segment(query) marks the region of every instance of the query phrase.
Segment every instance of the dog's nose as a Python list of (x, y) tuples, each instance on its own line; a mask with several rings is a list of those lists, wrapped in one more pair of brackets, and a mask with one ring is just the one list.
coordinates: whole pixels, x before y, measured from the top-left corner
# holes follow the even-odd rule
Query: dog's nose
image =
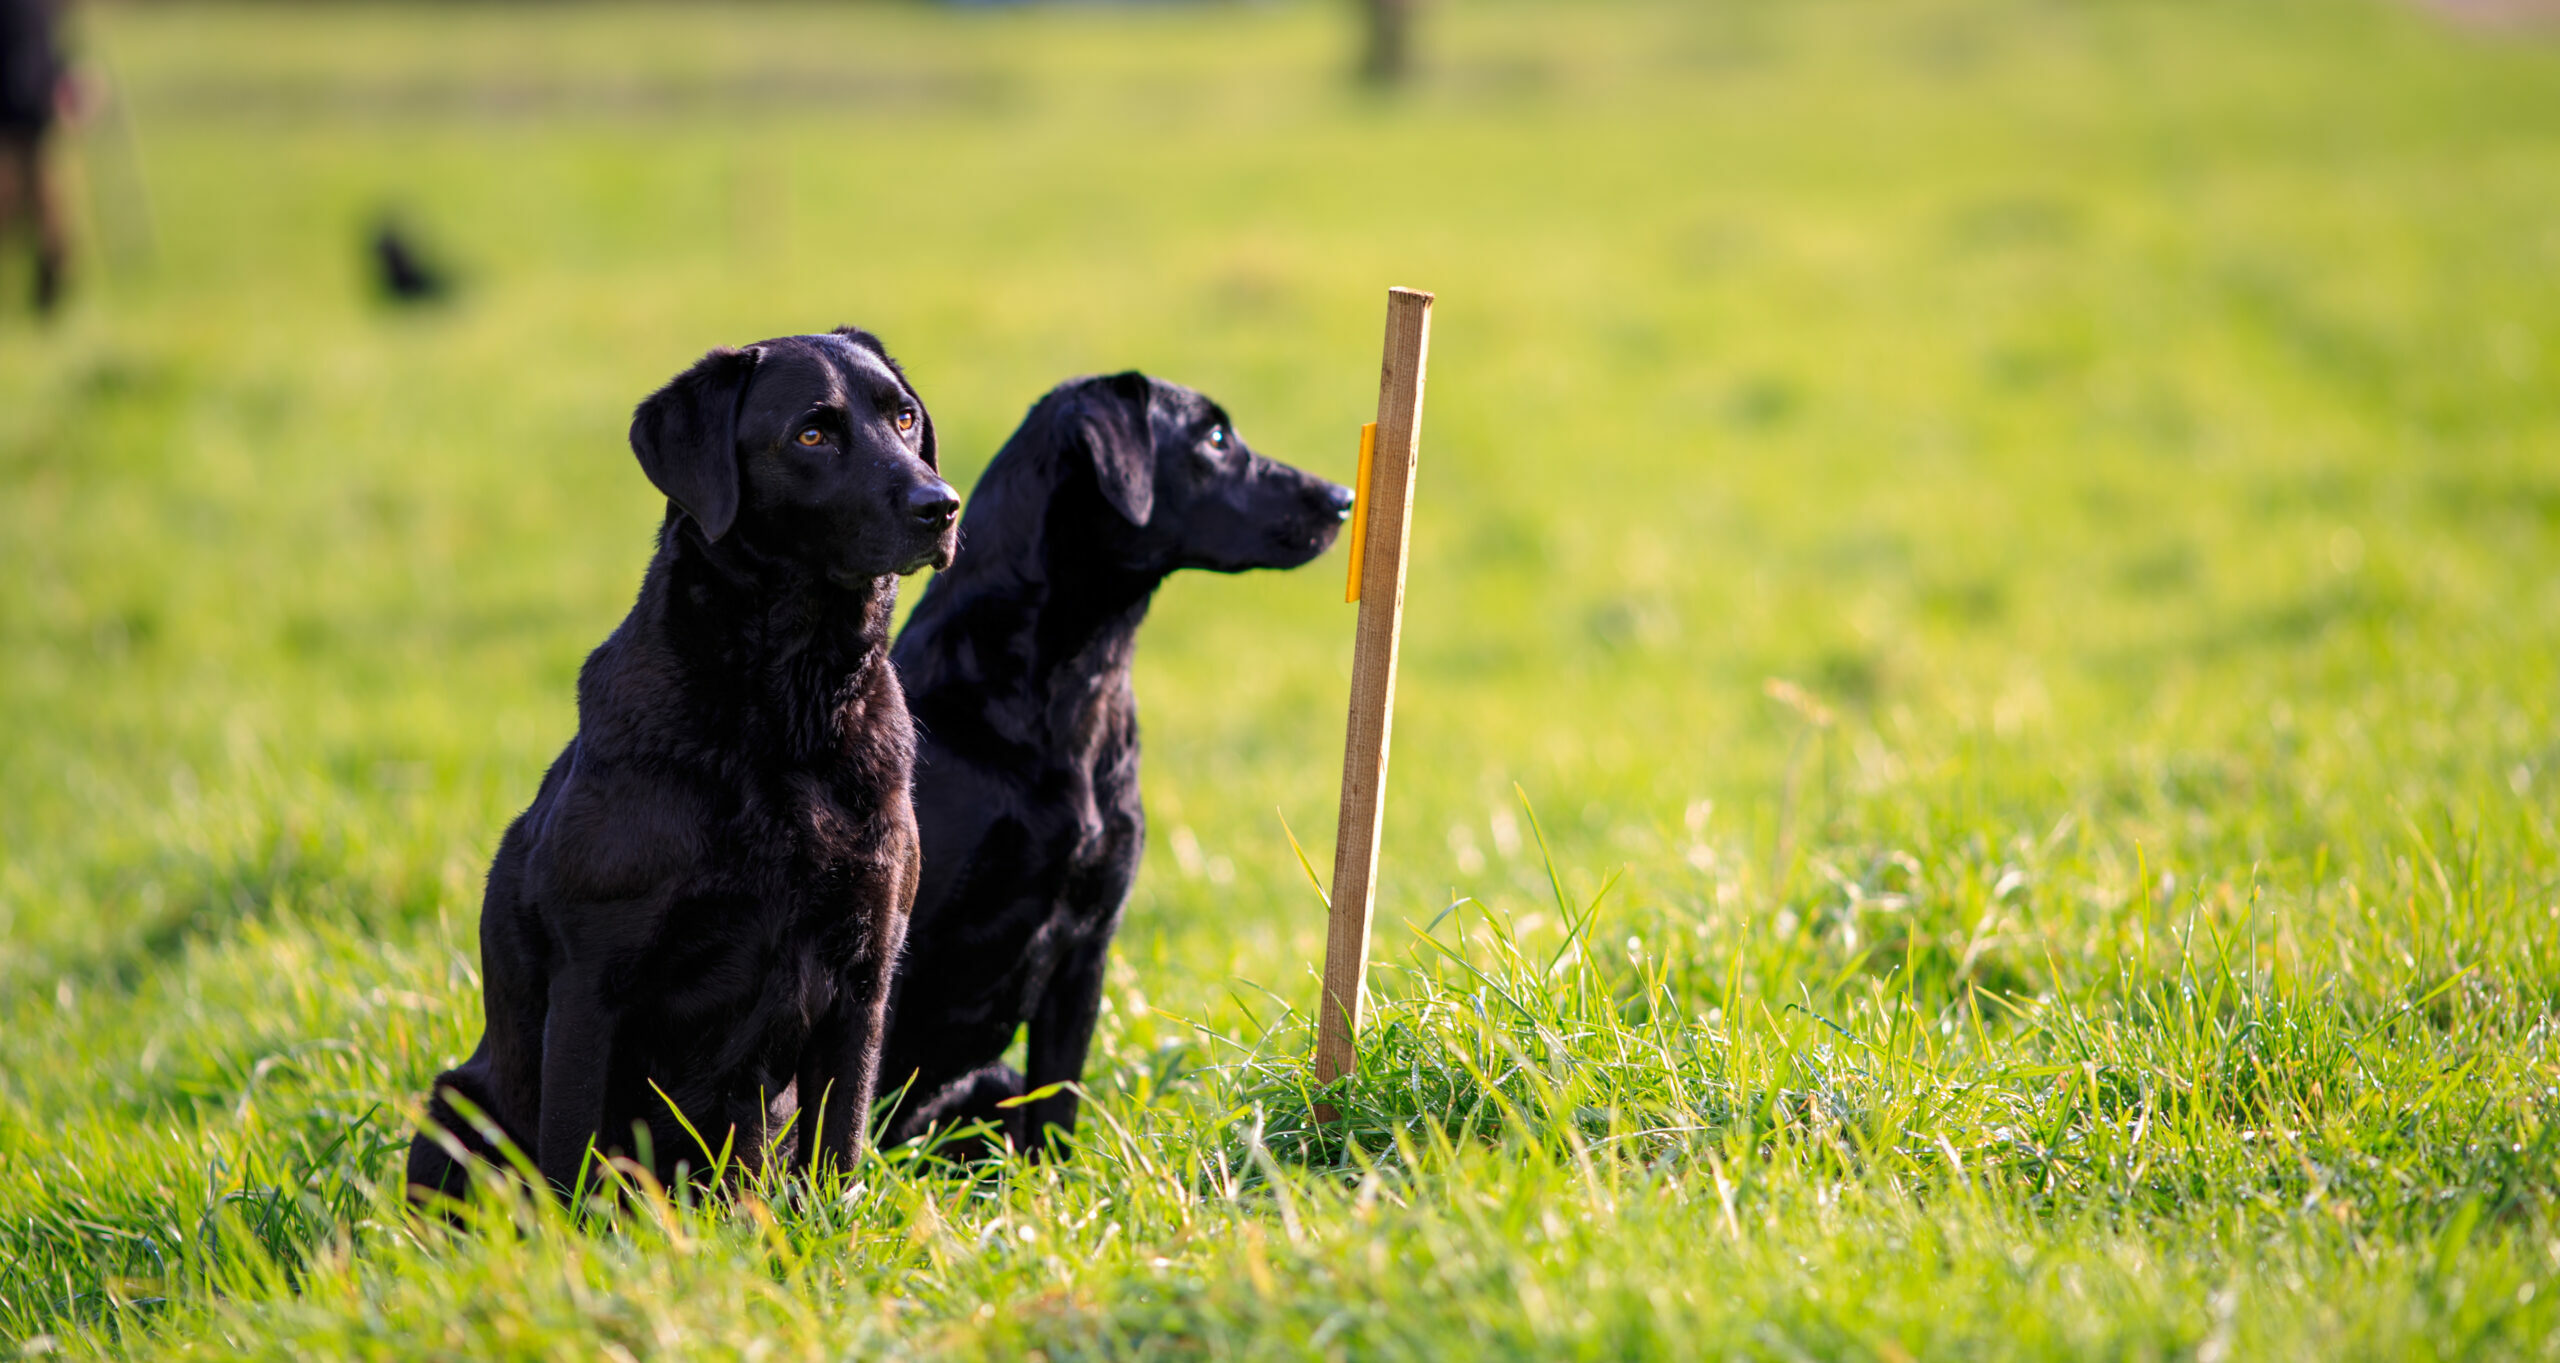
[(1352, 489), (1338, 485), (1327, 484), (1327, 491), (1324, 498), (1337, 520), (1346, 520), (1350, 517), (1355, 501), (1355, 494)]
[(906, 499), (908, 512), (917, 523), (937, 531), (950, 525), (961, 506), (957, 493), (946, 483), (936, 479), (918, 485), (910, 490)]

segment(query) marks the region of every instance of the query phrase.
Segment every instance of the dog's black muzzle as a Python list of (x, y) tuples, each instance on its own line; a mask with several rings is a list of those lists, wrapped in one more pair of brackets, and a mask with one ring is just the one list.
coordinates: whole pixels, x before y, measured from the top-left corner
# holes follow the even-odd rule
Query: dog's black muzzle
[(937, 477), (912, 486), (903, 498), (904, 524), (920, 543), (898, 569), (901, 574), (913, 573), (929, 565), (938, 569), (950, 566), (956, 550), (956, 522), (961, 503), (955, 489)]
[(1317, 556), (1330, 546), (1352, 514), (1355, 497), (1353, 490), (1307, 474), (1296, 511), (1277, 528), (1287, 566), (1295, 566)]

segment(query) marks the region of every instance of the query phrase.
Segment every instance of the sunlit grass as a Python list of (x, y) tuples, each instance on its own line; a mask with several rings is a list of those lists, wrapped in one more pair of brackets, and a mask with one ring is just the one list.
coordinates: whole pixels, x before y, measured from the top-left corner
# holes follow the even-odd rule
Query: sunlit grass
[[(1425, 81), (1385, 101), (1343, 79), (1348, 33), (1332, 7), (91, 8), (91, 37), (125, 99), (83, 136), (91, 270), (59, 329), (0, 313), (0, 1230), (0, 1339), (75, 1352), (367, 1357), (739, 1356), (2446, 1358), (2560, 1353), (2551, 1008), (2560, 990), (2560, 220), (2560, 51), (2375, 5), (1843, 4), (1434, 7)], [(854, 320), (882, 331), (918, 378), (963, 483), (1056, 378), (1135, 363), (1215, 393), (1257, 447), (1347, 477), (1390, 282), (1439, 290), (1371, 1001), (1357, 1077), (1317, 1093), (1304, 1069), (1324, 915), (1283, 824), (1326, 864), (1350, 645), (1339, 567), (1168, 586), (1138, 663), (1154, 835), (1114, 966), (1080, 1145), (1067, 1161), (957, 1172), (899, 1153), (813, 1187), (768, 1180), (708, 1202), (635, 1188), (570, 1212), (528, 1196), (456, 1232), (408, 1220), (388, 1187), (423, 1084), (477, 1033), (476, 893), (492, 844), (571, 729), (574, 668), (629, 604), (658, 509), (620, 442), (631, 403), (708, 345)], [(462, 273), (452, 306), (394, 315), (363, 290), (361, 233), (395, 204)]]

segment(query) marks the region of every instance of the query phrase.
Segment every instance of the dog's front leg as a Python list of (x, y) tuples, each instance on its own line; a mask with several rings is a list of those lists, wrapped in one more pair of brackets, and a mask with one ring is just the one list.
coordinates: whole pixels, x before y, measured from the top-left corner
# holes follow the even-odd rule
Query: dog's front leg
[(916, 891), (920, 864), (914, 823), (902, 801), (895, 812), (901, 818), (892, 845), (889, 873), (866, 909), (848, 921), (866, 926), (868, 938), (856, 937), (845, 954), (852, 964), (839, 978), (839, 991), (813, 1025), (795, 1076), (800, 1100), (795, 1165), (803, 1172), (829, 1166), (848, 1170), (865, 1144), (878, 1078), (890, 997)]
[(885, 989), (874, 988), (863, 998), (849, 992), (818, 1018), (805, 1046), (796, 1079), (800, 1099), (795, 1162), (803, 1172), (822, 1167), (849, 1168), (861, 1147), (876, 1086), (879, 1048), (885, 1014)]
[[(1030, 1022), (1027, 1038), (1026, 1093), (1059, 1083), (1080, 1083), (1097, 1020), (1105, 979), (1109, 937), (1076, 946), (1059, 964)], [(1030, 1104), (1028, 1127), (1031, 1153), (1045, 1149), (1052, 1128), (1061, 1136), (1074, 1132), (1080, 1107), (1079, 1094), (1070, 1087)]]
[(566, 969), (552, 978), (544, 1027), (537, 1165), (546, 1179), (563, 1192), (570, 1190), (603, 1123), (614, 1019), (594, 981), (584, 972)]

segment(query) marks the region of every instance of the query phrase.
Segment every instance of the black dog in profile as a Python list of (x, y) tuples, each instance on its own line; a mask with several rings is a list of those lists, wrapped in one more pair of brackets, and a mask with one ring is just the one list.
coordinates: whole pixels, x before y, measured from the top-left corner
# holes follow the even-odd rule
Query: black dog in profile
[(709, 1163), (683, 1122), (744, 1166), (848, 1159), (858, 1150), (872, 1098), (888, 988), (917, 882), (919, 844), (909, 794), (914, 732), (886, 651), (897, 576), (952, 559), (958, 498), (938, 475), (933, 427), (918, 397), (874, 336), (848, 329), (713, 351), (638, 407), (630, 437), (641, 466), (670, 502), (636, 605), (579, 676), (579, 731), (505, 835), (489, 875), (480, 929), (487, 1032), (469, 1061), (441, 1076), (407, 1168), (413, 1196), (465, 1193), (470, 1171), (448, 1146), (492, 1159), (492, 1145), (452, 1100), (464, 1099), (564, 1187), (576, 1177), (591, 1144), (640, 1155), (636, 1123), (660, 1178)]
[[(1106, 955), (1143, 849), (1138, 728), (1130, 675), (1136, 633), (1159, 582), (1178, 569), (1290, 568), (1328, 547), (1351, 506), (1351, 491), (1254, 453), (1235, 434), (1225, 412), (1199, 393), (1133, 372), (1069, 382), (1045, 395), (981, 477), (960, 532), (968, 553), (927, 587), (893, 652), (919, 728), (915, 799), (924, 845), (923, 877), (894, 994), (882, 1085), (905, 1092), (888, 1132), (892, 1142), (984, 1118), (1022, 1150), (1049, 1127), (1072, 1132), (1079, 1102), (1070, 1091), (1006, 1109), (1000, 1102), (1082, 1074), (1102, 994)], [(1000, 1063), (1018, 1027), (1028, 1023), (1028, 1076)]]

